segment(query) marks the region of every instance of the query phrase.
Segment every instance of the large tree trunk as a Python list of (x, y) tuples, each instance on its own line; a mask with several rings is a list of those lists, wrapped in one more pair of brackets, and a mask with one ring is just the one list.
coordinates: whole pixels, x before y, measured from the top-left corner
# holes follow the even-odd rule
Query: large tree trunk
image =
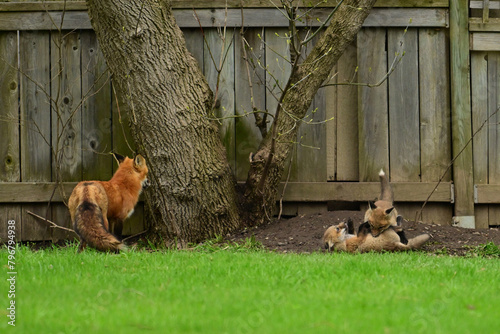
[(126, 99), (131, 113), (131, 127), (137, 149), (146, 157), (150, 170), (151, 190), (147, 192), (148, 206), (154, 220), (152, 224), (163, 237), (182, 246), (224, 233), (238, 226), (239, 220), (234, 179), (225, 155), (225, 150), (219, 138), (217, 124), (208, 120), (207, 116), (213, 103), (212, 93), (195, 60), (187, 50), (183, 36), (173, 17), (169, 1), (87, 0), (89, 14), (101, 48), (113, 75), (112, 79)]
[(282, 177), (285, 163), (296, 137), (298, 128), (316, 93), (347, 46), (355, 37), (375, 0), (345, 0), (334, 16), (330, 25), (304, 62), (293, 67), (292, 74), (279, 104), (273, 125), (254, 156), (243, 196), (236, 196), (234, 179), (225, 155), (225, 150), (219, 138), (217, 125), (208, 119), (213, 104), (211, 92), (193, 57), (187, 51), (182, 33), (176, 24), (168, 0), (146, 1), (116, 0), (87, 0), (91, 21), (115, 83), (126, 98), (131, 114), (132, 130), (137, 147), (148, 161), (153, 188), (147, 192), (150, 212), (154, 220), (152, 224), (162, 236), (183, 246), (190, 242), (196, 242), (233, 229), (242, 223), (259, 224), (271, 216), (275, 206), (278, 185)]
[(376, 0), (345, 0), (333, 16), (330, 24), (305, 60), (293, 67), (291, 75), (275, 114), (275, 119), (271, 129), (260, 145), (259, 150), (253, 157), (246, 184), (244, 209), (249, 221), (257, 224), (265, 220), (272, 214), (276, 204), (277, 188), (282, 178), (286, 160), (296, 140), (297, 134), (301, 121), (306, 114), (317, 91), (328, 77), (332, 69), (349, 44), (353, 41)]

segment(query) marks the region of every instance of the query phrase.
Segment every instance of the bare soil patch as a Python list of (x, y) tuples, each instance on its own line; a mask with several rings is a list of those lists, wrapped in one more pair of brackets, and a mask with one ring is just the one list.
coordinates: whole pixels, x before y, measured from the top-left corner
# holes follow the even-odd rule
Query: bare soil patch
[[(349, 219), (353, 220), (356, 229), (363, 220), (364, 212), (356, 211), (331, 211), (312, 215), (304, 215), (291, 218), (278, 220), (276, 219), (269, 223), (258, 227), (244, 229), (230, 235), (228, 239), (234, 241), (240, 241), (253, 236), (268, 249), (283, 252), (308, 253), (318, 251), (324, 251), (321, 239), (325, 230), (330, 226)], [(431, 234), (431, 238), (424, 246), (422, 250), (430, 253), (456, 255), (462, 256), (470, 252), (471, 248), (491, 242), (500, 245), (500, 230), (496, 228), (484, 229), (468, 229), (445, 225), (428, 224), (420, 222), (404, 221), (403, 225), (407, 238), (413, 237), (425, 233)]]

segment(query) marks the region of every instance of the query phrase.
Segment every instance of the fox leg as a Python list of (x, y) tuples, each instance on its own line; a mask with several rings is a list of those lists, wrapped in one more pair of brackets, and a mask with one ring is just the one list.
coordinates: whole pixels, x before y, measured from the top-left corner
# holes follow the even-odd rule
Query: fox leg
[(122, 239), (123, 224), (123, 220), (115, 218), (109, 221), (110, 225), (110, 229), (109, 231), (113, 234), (120, 240)]

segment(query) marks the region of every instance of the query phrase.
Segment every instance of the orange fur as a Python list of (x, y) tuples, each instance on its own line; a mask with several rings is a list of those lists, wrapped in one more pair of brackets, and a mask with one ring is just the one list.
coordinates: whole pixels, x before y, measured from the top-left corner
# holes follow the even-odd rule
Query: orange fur
[(356, 235), (347, 234), (345, 223), (329, 227), (325, 232), (323, 239), (325, 246), (328, 250), (345, 251), (353, 253), (358, 252), (362, 253), (372, 251), (380, 252), (383, 251), (405, 251), (420, 248), (430, 237), (427, 233), (408, 240), (408, 244), (403, 244), (397, 232), (402, 228), (398, 227), (394, 228), (392, 227), (382, 232), (378, 237), (374, 237), (370, 232), (370, 228), (365, 224)]
[(381, 170), (379, 174), (381, 186), (381, 194), (379, 200), (374, 203), (374, 208), (370, 205), (366, 212), (364, 221), (369, 223), (371, 228), (371, 232), (374, 237), (376, 237), (391, 226), (397, 226), (397, 219), (398, 213), (393, 204), (393, 192), (386, 174)]
[(124, 158), (110, 181), (83, 181), (77, 184), (70, 197), (68, 204), (72, 222), (75, 230), (79, 236), (81, 241), (79, 251), (83, 250), (87, 244), (101, 251), (114, 251), (125, 250), (126, 246), (115, 237), (110, 231), (121, 236), (122, 222), (131, 215), (138, 200), (143, 187), (147, 182), (148, 169), (144, 158), (139, 155), (134, 159)]

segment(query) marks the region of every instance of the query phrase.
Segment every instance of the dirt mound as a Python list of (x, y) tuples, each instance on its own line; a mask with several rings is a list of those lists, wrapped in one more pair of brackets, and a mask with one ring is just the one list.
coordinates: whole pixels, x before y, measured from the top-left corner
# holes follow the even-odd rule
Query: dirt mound
[[(310, 215), (304, 215), (286, 219), (276, 220), (258, 227), (245, 229), (229, 236), (229, 240), (238, 241), (249, 237), (253, 235), (257, 241), (261, 242), (266, 248), (282, 252), (310, 253), (316, 251), (324, 251), (321, 239), (325, 230), (330, 226), (351, 218), (355, 224), (355, 229), (362, 222), (365, 212), (353, 211), (330, 211), (325, 213)], [(500, 245), (500, 230), (491, 228), (487, 230), (464, 229), (459, 227), (404, 221), (403, 226), (407, 237), (410, 238), (425, 233), (431, 234), (431, 238), (424, 246), (422, 250), (439, 254), (464, 255), (473, 247), (490, 242)]]

